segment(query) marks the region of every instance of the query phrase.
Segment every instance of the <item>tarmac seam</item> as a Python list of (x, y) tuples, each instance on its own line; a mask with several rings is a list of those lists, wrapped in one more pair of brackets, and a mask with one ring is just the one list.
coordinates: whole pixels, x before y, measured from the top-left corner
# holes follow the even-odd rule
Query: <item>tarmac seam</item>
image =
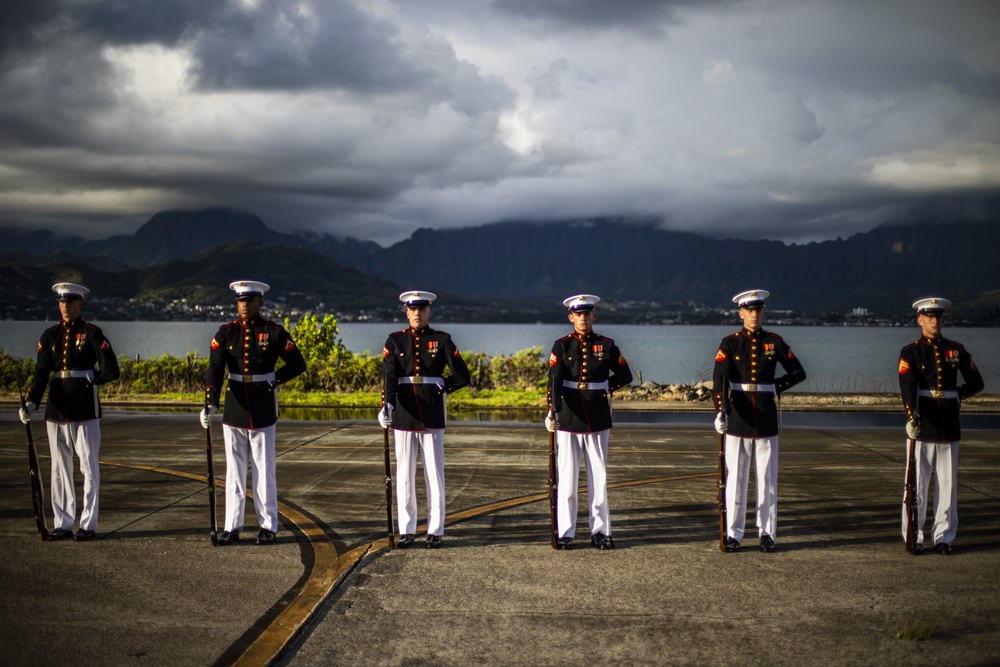
[[(343, 554), (338, 554), (333, 542), (319, 525), (302, 512), (278, 499), (279, 513), (292, 523), (308, 539), (314, 555), (312, 568), (306, 574), (303, 586), (291, 601), (232, 664), (245, 666), (270, 665), (285, 651), (313, 617), (346, 573), (351, 569), (374, 548), (388, 547), (388, 538), (362, 544)], [(445, 517), (445, 526), (496, 511), (549, 499), (547, 492), (500, 501), (463, 510)], [(208, 476), (180, 470), (124, 462), (102, 461), (106, 465), (151, 471), (208, 483)], [(702, 478), (716, 477), (717, 471), (627, 481), (608, 484), (609, 489)], [(811, 465), (787, 466), (791, 468), (835, 467), (844, 463)], [(417, 527), (417, 531), (426, 530), (426, 523)], [(225, 486), (221, 481), (215, 480), (216, 486)], [(252, 492), (248, 490), (247, 495), (252, 497)]]
[[(305, 582), (297, 594), (269, 625), (232, 664), (237, 665), (270, 665), (285, 649), (311, 618), (336, 585), (343, 574), (352, 568), (376, 545), (380, 545), (381, 541), (364, 544), (342, 555), (338, 554), (335, 545), (322, 528), (305, 514), (278, 499), (279, 513), (294, 525), (308, 539), (314, 555), (312, 567), (306, 574)], [(137, 464), (109, 461), (101, 461), (105, 465), (136, 469), (171, 475), (208, 483), (208, 476), (180, 470)], [(215, 480), (216, 486), (225, 486), (220, 480)], [(246, 494), (252, 498), (252, 493), (248, 490)]]

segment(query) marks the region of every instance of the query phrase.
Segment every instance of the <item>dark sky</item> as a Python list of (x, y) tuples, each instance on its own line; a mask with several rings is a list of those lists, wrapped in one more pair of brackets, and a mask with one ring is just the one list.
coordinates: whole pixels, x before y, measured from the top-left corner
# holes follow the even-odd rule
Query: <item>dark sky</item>
[(751, 0), (460, 0), (0, 0), (0, 226), (46, 228), (93, 238), (132, 232), (158, 210), (226, 205), (252, 210), (274, 229), (323, 231), (391, 244), (420, 227), (466, 226), (508, 219), (542, 220), (607, 216), (660, 221), (667, 228), (802, 242), (847, 235), (918, 215), (995, 217), (1000, 188), (1000, 4), (994, 0)]

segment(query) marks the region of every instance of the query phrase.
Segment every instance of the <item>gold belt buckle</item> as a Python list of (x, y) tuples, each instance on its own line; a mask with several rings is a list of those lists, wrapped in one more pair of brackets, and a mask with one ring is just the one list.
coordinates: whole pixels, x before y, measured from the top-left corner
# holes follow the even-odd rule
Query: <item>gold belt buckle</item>
[(936, 399), (941, 399), (944, 395), (944, 391), (935, 389), (931, 391), (932, 397)]
[(587, 382), (578, 382), (577, 385), (579, 390), (587, 390), (588, 384)]

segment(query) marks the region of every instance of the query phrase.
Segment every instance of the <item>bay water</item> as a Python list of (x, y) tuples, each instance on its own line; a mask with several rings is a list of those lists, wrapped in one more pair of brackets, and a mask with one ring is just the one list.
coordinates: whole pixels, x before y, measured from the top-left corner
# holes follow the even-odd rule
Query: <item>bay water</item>
[[(809, 379), (798, 388), (805, 391), (844, 393), (877, 393), (898, 391), (897, 368), (900, 347), (920, 337), (918, 327), (838, 327), (768, 326), (764, 327), (783, 336), (805, 367)], [(715, 355), (721, 338), (738, 330), (740, 326), (658, 325), (602, 325), (598, 321), (594, 331), (614, 339), (627, 358), (637, 380), (668, 384), (689, 383), (710, 379)], [(207, 357), (211, 338), (219, 328), (220, 322), (173, 322), (95, 321), (104, 331), (119, 355), (148, 358), (167, 354), (181, 358), (194, 351), (200, 357)], [(461, 350), (483, 352), (491, 355), (509, 354), (532, 347), (541, 347), (540, 364), (546, 358), (554, 340), (570, 332), (569, 324), (491, 324), (435, 323), (430, 325), (449, 332)], [(944, 336), (963, 342), (986, 378), (986, 392), (996, 392), (1000, 378), (1000, 359), (992, 351), (1000, 340), (1000, 328), (950, 328), (945, 327)], [(388, 333), (405, 327), (404, 321), (393, 323), (339, 323), (341, 338), (346, 347), (354, 353), (370, 352), (379, 355)], [(34, 357), (40, 332), (54, 323), (1, 320), (0, 325), (0, 348), (13, 357)]]

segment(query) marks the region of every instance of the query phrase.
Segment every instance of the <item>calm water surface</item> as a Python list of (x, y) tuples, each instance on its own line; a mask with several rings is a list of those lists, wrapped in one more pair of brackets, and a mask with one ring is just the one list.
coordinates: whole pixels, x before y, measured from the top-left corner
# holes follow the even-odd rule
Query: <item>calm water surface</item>
[[(784, 337), (800, 359), (809, 375), (803, 390), (827, 392), (893, 392), (898, 390), (896, 369), (900, 348), (920, 336), (916, 325), (904, 328), (766, 326)], [(615, 339), (637, 377), (662, 384), (694, 382), (710, 378), (715, 352), (722, 337), (736, 331), (740, 325), (722, 326), (664, 325), (596, 325), (595, 331)], [(210, 342), (220, 323), (178, 322), (98, 322), (120, 355), (148, 357), (164, 355), (183, 356), (192, 351), (205, 358)], [(449, 323), (436, 325), (452, 334), (460, 349), (496, 354), (510, 354), (530, 347), (541, 347), (545, 356), (555, 339), (570, 332), (568, 324), (519, 324), (509, 325)], [(1000, 358), (990, 352), (1000, 340), (1000, 328), (945, 328), (945, 336), (961, 341), (973, 355), (986, 380), (987, 392), (996, 392), (1000, 381)], [(342, 341), (350, 351), (379, 353), (388, 334), (405, 326), (401, 323), (342, 323), (340, 327)], [(15, 357), (34, 356), (40, 331), (54, 323), (9, 321), (0, 321), (0, 348)]]

